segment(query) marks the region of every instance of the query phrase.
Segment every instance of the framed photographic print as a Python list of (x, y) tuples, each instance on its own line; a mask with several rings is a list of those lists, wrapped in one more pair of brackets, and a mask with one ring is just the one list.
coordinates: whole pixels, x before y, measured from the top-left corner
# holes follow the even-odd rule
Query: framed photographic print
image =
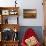
[(23, 17), (26, 18), (36, 18), (36, 12), (37, 14), (36, 9), (23, 9)]
[(2, 15), (9, 15), (9, 10), (2, 10)]

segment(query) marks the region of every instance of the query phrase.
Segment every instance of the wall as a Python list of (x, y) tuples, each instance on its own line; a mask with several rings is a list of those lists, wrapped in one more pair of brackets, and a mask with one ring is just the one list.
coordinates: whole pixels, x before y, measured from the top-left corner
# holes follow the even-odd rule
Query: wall
[[(20, 19), (20, 24), (24, 26), (42, 26), (43, 24), (43, 11), (42, 0), (34, 0), (36, 1), (32, 0), (27, 0), (29, 1), (25, 0), (24, 1), (24, 3), (22, 4), (24, 4), (22, 8), (27, 9), (37, 9), (37, 18), (35, 19), (24, 19), (23, 16), (22, 17), (23, 14), (22, 13), (24, 12), (21, 12), (22, 16), (21, 14), (20, 18), (21, 20)], [(22, 11), (22, 10), (21, 9), (21, 11)]]
[[(43, 17), (43, 11), (42, 0), (34, 0), (36, 1), (32, 0), (17, 0), (18, 3), (20, 8), (19, 9), (19, 16), (20, 14), (19, 18), (19, 22), (20, 26), (43, 26), (43, 19), (44, 15)], [(37, 18), (33, 19), (24, 19), (23, 16), (23, 10), (21, 9), (37, 9)], [(8, 0), (10, 1), (6, 0), (0, 0), (0, 6), (15, 6), (15, 5), (14, 1), (16, 0)], [(10, 19), (9, 18), (9, 20), (10, 20)]]
[[(34, 0), (17, 0), (19, 6), (19, 24), (20, 24), (20, 26), (36, 26), (36, 27), (34, 27), (36, 29), (36, 31), (38, 33), (38, 36), (40, 38), (40, 41), (42, 41), (42, 39), (41, 38), (44, 38), (42, 37), (43, 36), (43, 30), (42, 30), (42, 27), (44, 23), (43, 24), (44, 16), (43, 16), (43, 6), (42, 6), (42, 0), (35, 0), (35, 1)], [(34, 19), (25, 19), (23, 18), (23, 9), (37, 9), (37, 18)], [(9, 0), (9, 1), (8, 0), (0, 0), (0, 6), (5, 6), (6, 7), (6, 6), (14, 6), (15, 3), (14, 2), (13, 0)], [(9, 18), (10, 21), (10, 18), (13, 18), (11, 17)], [(22, 30), (23, 33), (23, 30)], [(14, 21), (13, 21), (14, 22)], [(37, 27), (38, 26), (38, 27)], [(40, 27), (41, 27), (41, 28)], [(20, 33), (21, 33), (21, 32)]]

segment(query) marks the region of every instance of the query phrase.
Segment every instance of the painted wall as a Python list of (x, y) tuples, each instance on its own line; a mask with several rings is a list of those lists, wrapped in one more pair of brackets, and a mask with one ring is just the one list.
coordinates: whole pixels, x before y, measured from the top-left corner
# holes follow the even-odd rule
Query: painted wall
[[(44, 15), (43, 17), (43, 11), (42, 0), (34, 0), (36, 1), (32, 0), (17, 0), (18, 4), (20, 8), (19, 9), (19, 16), (20, 14), (19, 19), (19, 24), (22, 26), (43, 26), (43, 19)], [(23, 9), (37, 9), (37, 18), (33, 19), (24, 19), (23, 16)], [(0, 6), (3, 6), (1, 7), (6, 6), (15, 6), (15, 5), (14, 1), (16, 0), (8, 0), (10, 1), (6, 0), (0, 0)], [(10, 19), (9, 18), (9, 20), (10, 20)]]
[[(29, 1), (25, 0), (24, 1), (24, 3), (22, 4), (24, 4), (22, 8), (27, 9), (37, 9), (37, 18), (35, 19), (24, 19), (23, 16), (22, 17), (23, 14), (22, 13), (24, 12), (21, 12), (22, 15), (21, 14), (20, 19), (20, 21), (21, 19), (20, 24), (26, 26), (24, 25), (29, 26), (42, 26), (43, 24), (43, 11), (42, 0), (34, 0), (36, 1), (32, 0), (27, 0)], [(21, 9), (21, 11), (22, 11), (22, 10)]]
[[(36, 0), (34, 1), (34, 0), (17, 0), (19, 6), (19, 24), (20, 24), (20, 26), (36, 26), (36, 27), (34, 27), (34, 29), (36, 30), (37, 33), (38, 33), (38, 36), (40, 39), (41, 43), (43, 39), (40, 38), (44, 38), (42, 37), (43, 36), (43, 30), (42, 30), (42, 27), (40, 28), (40, 26), (43, 26), (44, 23), (43, 24), (44, 16), (43, 16), (43, 6), (42, 6), (42, 0)], [(23, 18), (23, 9), (37, 9), (37, 18), (34, 19), (25, 19)], [(0, 6), (4, 7), (4, 6), (7, 7), (7, 6), (10, 7), (10, 6), (15, 6), (15, 3), (14, 3), (15, 0), (0, 0)], [(9, 21), (11, 21), (11, 19), (12, 17), (9, 17)], [(26, 31), (24, 30), (26, 27), (23, 29), (23, 27), (21, 29), (23, 29), (22, 32), (23, 32), (23, 30)], [(39, 26), (38, 28), (37, 26)], [(21, 31), (20, 32), (21, 33)], [(14, 20), (14, 19), (13, 19)], [(14, 21), (13, 21), (14, 22)], [(33, 28), (33, 27), (32, 28)]]

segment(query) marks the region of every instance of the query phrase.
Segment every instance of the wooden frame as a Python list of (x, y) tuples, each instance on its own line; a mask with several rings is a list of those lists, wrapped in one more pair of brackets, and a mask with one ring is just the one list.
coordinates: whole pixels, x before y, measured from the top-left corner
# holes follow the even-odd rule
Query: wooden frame
[(36, 18), (36, 13), (37, 15), (36, 9), (23, 9), (23, 15), (24, 13), (23, 17), (26, 18)]
[[(0, 7), (0, 14), (4, 15), (18, 15), (18, 8), (20, 7)], [(11, 14), (12, 11), (13, 14)], [(3, 14), (2, 13), (3, 10)]]
[[(0, 19), (1, 19), (1, 24), (0, 24), (0, 32), (1, 32), (1, 35), (2, 35), (3, 32), (2, 32), (4, 29), (12, 29), (10, 31), (13, 31), (18, 33), (19, 30), (19, 24), (18, 24), (18, 9), (19, 7), (0, 7), (0, 15), (1, 15), (1, 18)], [(9, 41), (2, 40), (2, 36), (1, 36), (1, 41), (0, 42), (1, 43), (0, 46), (14, 46), (15, 45), (15, 46), (18, 46), (18, 42), (16, 43), (16, 40), (15, 41), (11, 39)], [(16, 21), (17, 23), (15, 24), (12, 23), (12, 24), (11, 23), (9, 24), (9, 21), (8, 20), (11, 15), (12, 17), (16, 17), (16, 19), (13, 18), (13, 20), (16, 20), (17, 19), (17, 21)], [(10, 13), (10, 12), (13, 12), (13, 14)], [(3, 11), (3, 14), (2, 14), (2, 11)], [(14, 10), (12, 11), (12, 10)], [(12, 19), (10, 18), (10, 19)], [(13, 22), (13, 21), (11, 20)], [(9, 34), (11, 34), (9, 33)], [(18, 39), (17, 40), (18, 41)], [(17, 16), (17, 17), (16, 16)], [(14, 22), (15, 23), (15, 22)], [(17, 35), (16, 35), (17, 36)], [(5, 42), (4, 41), (5, 41)], [(16, 43), (16, 44), (15, 43)], [(11, 45), (12, 44), (12, 45)]]
[(18, 33), (20, 26), (17, 24), (1, 24), (0, 27), (1, 32), (6, 28), (8, 28), (14, 31), (15, 32), (14, 30), (16, 29)]
[[(20, 7), (0, 7), (0, 11), (1, 19), (1, 24), (11, 24), (13, 23), (14, 24), (19, 24), (18, 23), (18, 8)], [(14, 16), (16, 18), (14, 22), (14, 23), (12, 21), (10, 22), (12, 23), (10, 23), (9, 18), (9, 16)], [(16, 17), (17, 15), (17, 19)]]

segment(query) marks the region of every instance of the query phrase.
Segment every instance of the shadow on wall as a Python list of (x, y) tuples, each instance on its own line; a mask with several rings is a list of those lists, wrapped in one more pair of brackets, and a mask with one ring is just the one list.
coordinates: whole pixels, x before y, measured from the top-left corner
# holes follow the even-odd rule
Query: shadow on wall
[(21, 26), (20, 29), (19, 33), (19, 37), (20, 43), (22, 39), (25, 32), (28, 28), (32, 28), (37, 34), (38, 38), (41, 43), (43, 43), (43, 31), (41, 26), (31, 26), (33, 27), (29, 26)]

